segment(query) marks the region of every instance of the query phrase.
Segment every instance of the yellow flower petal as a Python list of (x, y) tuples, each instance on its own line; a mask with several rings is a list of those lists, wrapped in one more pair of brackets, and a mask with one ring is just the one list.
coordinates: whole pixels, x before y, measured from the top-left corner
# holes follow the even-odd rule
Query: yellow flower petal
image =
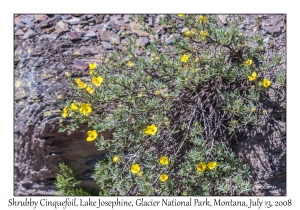
[(181, 58), (181, 62), (185, 62), (184, 63), (188, 61), (189, 58), (187, 54), (184, 54)]
[(72, 103), (70, 108), (74, 111), (78, 109), (78, 107), (73, 103)]
[(197, 170), (203, 172), (206, 170), (206, 164), (204, 162), (200, 162), (197, 166)]
[(92, 112), (92, 107), (91, 109), (90, 104), (86, 103), (82, 103), (81, 105), (80, 112), (81, 113), (84, 115), (86, 115)]
[(89, 69), (92, 70), (96, 69), (97, 67), (97, 63), (92, 63), (94, 64), (89, 64)]
[(97, 131), (95, 130), (91, 131), (89, 131), (87, 132), (88, 136), (86, 140), (88, 141), (92, 141), (96, 139), (98, 134), (97, 135)]
[(164, 165), (168, 165), (168, 158), (166, 156), (162, 156), (159, 161), (160, 161), (160, 164)]
[(119, 162), (119, 156), (113, 156), (112, 161), (115, 163)]
[(153, 124), (149, 126), (147, 126), (147, 127), (143, 129), (144, 134), (147, 135), (154, 135), (157, 131), (157, 127)]
[(131, 166), (131, 172), (135, 174), (139, 172), (140, 171), (140, 167), (139, 164), (135, 164)]
[(160, 181), (163, 182), (167, 181), (168, 179), (168, 175), (166, 174), (162, 174), (160, 177)]
[(207, 165), (207, 167), (211, 170), (212, 170), (217, 166), (217, 162), (209, 162)]
[(99, 76), (97, 77), (93, 77), (92, 79), (92, 83), (96, 86), (100, 86), (102, 84), (103, 80), (103, 78)]
[(265, 88), (269, 87), (271, 84), (270, 80), (268, 80), (264, 78), (263, 81), (263, 83), (262, 83)]

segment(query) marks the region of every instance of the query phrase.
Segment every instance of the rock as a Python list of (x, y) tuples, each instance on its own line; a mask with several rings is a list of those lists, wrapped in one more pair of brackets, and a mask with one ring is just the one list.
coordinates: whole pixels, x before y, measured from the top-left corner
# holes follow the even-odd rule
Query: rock
[(96, 37), (96, 33), (92, 30), (90, 30), (85, 33), (86, 35), (84, 36), (89, 37)]
[(31, 17), (23, 15), (20, 19), (19, 21), (25, 24), (30, 24), (33, 20)]
[(74, 66), (76, 69), (83, 70), (87, 70), (89, 68), (88, 64), (87, 64), (80, 60), (75, 60), (74, 62)]
[(169, 36), (165, 41), (165, 42), (167, 45), (174, 44), (172, 43), (176, 40), (175, 39), (180, 37), (180, 35), (178, 34), (173, 35), (173, 34)]
[(267, 38), (263, 39), (263, 43), (267, 43), (266, 44), (270, 42), (270, 40), (268, 36)]
[(111, 49), (112, 47), (112, 45), (108, 42), (103, 41), (102, 43), (103, 47), (107, 49)]
[(130, 22), (129, 17), (130, 19), (130, 15), (125, 14), (123, 17), (123, 18), (125, 22), (125, 23), (129, 23)]
[(35, 35), (34, 31), (32, 29), (28, 29), (26, 33), (23, 35), (22, 39), (27, 39)]
[(100, 35), (102, 41), (110, 41), (110, 37), (109, 39), (110, 35), (108, 31), (99, 30), (101, 31), (99, 31)]
[(65, 32), (65, 31), (69, 31), (68, 23), (64, 23), (63, 21), (58, 21), (60, 22), (56, 23), (56, 27), (54, 28), (57, 29), (55, 30), (60, 29)]
[(17, 15), (19, 16), (15, 16), (14, 19), (14, 24), (19, 25), (23, 23), (20, 23), (20, 19), (21, 19), (23, 15)]
[(49, 26), (48, 22), (46, 19), (45, 21), (41, 21), (39, 25), (41, 28), (44, 28)]
[(34, 27), (34, 30), (35, 32), (40, 34), (41, 32), (42, 34), (42, 30), (40, 26), (38, 25)]
[(103, 16), (105, 15), (101, 14), (96, 18), (96, 24), (101, 23), (103, 19)]
[(138, 35), (139, 36), (148, 36), (149, 34), (148, 32), (144, 31), (141, 29), (143, 26), (137, 23), (133, 22), (130, 23), (130, 24), (132, 32)]
[(244, 29), (245, 27), (245, 25), (243, 23), (239, 25), (238, 28), (240, 29)]
[(44, 21), (49, 17), (47, 15), (43, 15), (39, 14), (40, 15), (35, 15), (35, 19), (37, 22)]
[(79, 21), (79, 24), (83, 25), (88, 24), (88, 21), (82, 20), (84, 21)]
[(226, 20), (228, 16), (227, 14), (223, 15), (217, 15), (217, 16), (220, 20), (222, 24), (226, 25), (227, 24), (227, 20)]
[(279, 26), (275, 25), (276, 26), (262, 26), (262, 29), (271, 34), (277, 34), (281, 33), (281, 28)]
[(138, 37), (140, 38), (136, 41), (135, 45), (138, 46), (143, 46), (149, 43), (149, 39), (145, 37)]
[(81, 38), (82, 33), (78, 32), (68, 32), (67, 35), (68, 39), (72, 40), (70, 41), (80, 40)]
[(148, 18), (148, 24), (149, 26), (153, 26), (153, 18), (154, 17), (150, 16)]
[(78, 24), (80, 21), (80, 19), (78, 18), (73, 17), (73, 18), (68, 20), (69, 24), (74, 25)]
[(15, 33), (15, 35), (19, 36), (24, 35), (24, 32), (20, 29), (18, 29)]
[(53, 32), (47, 37), (54, 40), (58, 38), (59, 34), (60, 36), (62, 32), (56, 31)]
[(49, 28), (43, 28), (43, 31), (46, 33), (52, 33), (55, 29), (55, 27), (51, 27)]
[(111, 31), (109, 35), (109, 40), (111, 43), (120, 44), (120, 38), (115, 32)]
[(49, 26), (53, 26), (58, 22), (56, 18), (57, 17), (52, 17), (54, 18), (47, 19), (46, 21), (48, 25)]

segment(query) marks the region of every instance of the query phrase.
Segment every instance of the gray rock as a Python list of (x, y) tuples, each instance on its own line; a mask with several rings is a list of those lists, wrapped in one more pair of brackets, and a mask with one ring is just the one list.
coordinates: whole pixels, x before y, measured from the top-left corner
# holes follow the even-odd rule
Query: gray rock
[(69, 29), (68, 25), (69, 27), (68, 23), (62, 22), (64, 21), (58, 21), (60, 22), (56, 23), (56, 25), (55, 29), (61, 29), (63, 31), (69, 31)]
[(23, 15), (20, 19), (19, 21), (25, 24), (30, 24), (33, 20), (31, 17)]
[(144, 31), (141, 29), (143, 26), (137, 23), (133, 22), (130, 23), (131, 29), (131, 31), (139, 36), (149, 36), (149, 33), (145, 31)]
[(74, 25), (78, 24), (80, 21), (80, 19), (75, 17), (73, 17), (73, 18), (68, 20), (69, 24)]
[(111, 43), (120, 44), (120, 37), (114, 32), (110, 32), (109, 35), (109, 40)]
[(15, 35), (19, 36), (24, 35), (24, 32), (20, 29), (18, 29), (15, 33)]
[(103, 41), (102, 43), (103, 47), (107, 49), (111, 49), (112, 47), (112, 45), (108, 42)]
[(40, 15), (35, 15), (35, 20), (38, 22), (46, 20), (48, 17), (47, 15), (43, 15), (39, 14)]
[(168, 45), (173, 44), (173, 43), (176, 39), (177, 38), (181, 37), (180, 36), (179, 34), (175, 34), (174, 36), (173, 34), (169, 36), (165, 41), (166, 44)]
[(87, 70), (89, 68), (88, 64), (87, 64), (80, 60), (75, 60), (74, 62), (74, 66), (76, 69), (83, 70)]
[(245, 27), (245, 25), (243, 23), (239, 25), (238, 28), (240, 29), (244, 29)]
[(96, 18), (96, 24), (101, 23), (103, 19), (103, 16), (105, 15), (101, 14)]
[(80, 40), (81, 38), (82, 33), (78, 32), (68, 32), (67, 35), (68, 39), (72, 40), (70, 41)]
[(228, 16), (227, 14), (222, 14), (224, 15), (217, 15), (217, 16), (221, 22), (222, 24), (226, 25), (227, 24), (227, 20), (226, 20)]
[(277, 34), (281, 33), (281, 28), (280, 27), (276, 25), (277, 26), (262, 26), (262, 29), (271, 34)]
[(145, 37), (138, 37), (140, 38), (136, 41), (135, 45), (138, 46), (143, 46), (149, 43), (149, 39)]
[(40, 34), (41, 32), (42, 34), (42, 30), (40, 26), (38, 24), (35, 28), (34, 26), (34, 30), (35, 32)]
[(35, 35), (34, 31), (32, 29), (28, 29), (26, 33), (23, 35), (22, 39), (26, 39), (30, 38)]
[(263, 39), (263, 43), (267, 43), (266, 44), (270, 42), (270, 40), (268, 36), (267, 38)]
[(107, 31), (100, 30), (100, 32), (99, 30), (100, 36), (102, 41), (110, 41), (109, 36), (110, 38), (110, 33)]
[(88, 30), (90, 31), (87, 31), (85, 36), (88, 37), (96, 37), (96, 33), (92, 30)]

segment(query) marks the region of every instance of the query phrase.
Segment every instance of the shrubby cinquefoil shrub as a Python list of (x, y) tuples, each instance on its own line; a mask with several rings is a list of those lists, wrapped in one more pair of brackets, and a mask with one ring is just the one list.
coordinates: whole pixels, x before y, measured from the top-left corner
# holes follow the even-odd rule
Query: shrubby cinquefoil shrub
[[(95, 141), (98, 149), (109, 151), (106, 158), (97, 163), (92, 177), (100, 187), (100, 195), (235, 195), (248, 194), (251, 190), (251, 178), (248, 166), (242, 164), (231, 150), (231, 142), (237, 140), (237, 134), (251, 127), (262, 125), (267, 114), (261, 102), (262, 97), (266, 98), (266, 91), (273, 86), (274, 78), (267, 78), (265, 73), (280, 64), (280, 58), (276, 57), (270, 61), (265, 59), (262, 35), (258, 34), (247, 39), (238, 29), (238, 21), (231, 22), (228, 31), (218, 25), (214, 15), (166, 15), (159, 24), (169, 26), (169, 31), (174, 34), (172, 46), (155, 40), (147, 46), (139, 47), (135, 45), (136, 38), (130, 38), (122, 43), (129, 49), (124, 53), (116, 48), (97, 62), (90, 64), (89, 79), (72, 78), (70, 74), (66, 73), (77, 97), (69, 100), (64, 104), (62, 117), (71, 119), (72, 123), (68, 128), (61, 124), (60, 131), (77, 129), (78, 125), (86, 123), (90, 129), (87, 133), (86, 141)], [(105, 140), (99, 133), (108, 130), (113, 131), (113, 139)], [(284, 69), (277, 78), (277, 82), (284, 86)], [(143, 14), (132, 20), (143, 24)], [(248, 41), (257, 42), (257, 47), (248, 47)], [(146, 28), (140, 30), (151, 30)]]

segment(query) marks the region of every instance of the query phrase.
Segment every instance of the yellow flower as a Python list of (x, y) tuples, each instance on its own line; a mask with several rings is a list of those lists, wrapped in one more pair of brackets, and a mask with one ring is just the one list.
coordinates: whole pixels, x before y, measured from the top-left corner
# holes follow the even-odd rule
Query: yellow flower
[(244, 66), (248, 66), (252, 65), (252, 60), (250, 59), (248, 59), (244, 61), (243, 64)]
[(62, 95), (58, 95), (57, 98), (58, 99), (62, 99)]
[(185, 16), (185, 14), (178, 14), (179, 17), (181, 17)]
[(92, 63), (94, 64), (89, 64), (89, 69), (91, 70), (95, 70), (97, 67), (97, 63)]
[(209, 36), (208, 32), (202, 30), (201, 29), (200, 34), (202, 40), (206, 40), (206, 36), (207, 38)]
[(88, 136), (86, 140), (88, 141), (92, 141), (96, 139), (98, 134), (97, 135), (97, 131), (95, 130), (91, 131), (89, 131), (87, 132)]
[(201, 23), (205, 23), (207, 20), (206, 16), (201, 15), (199, 18), (199, 20)]
[(90, 69), (89, 74), (92, 75), (93, 74), (93, 70)]
[(78, 109), (78, 107), (73, 103), (72, 103), (70, 108), (74, 111)]
[(197, 166), (197, 170), (203, 172), (204, 172), (206, 168), (206, 164), (204, 162), (200, 162)]
[(90, 106), (90, 104), (86, 103), (82, 103), (81, 106), (80, 111), (83, 115), (87, 115), (87, 114), (92, 112), (92, 110)]
[(65, 118), (68, 116), (68, 110), (69, 109), (65, 108), (64, 107), (62, 117)]
[(127, 64), (128, 67), (133, 67), (134, 65), (135, 64), (131, 61), (130, 60)]
[(154, 135), (157, 131), (157, 127), (153, 124), (149, 126), (147, 126), (147, 127), (143, 129), (143, 131), (145, 134), (146, 135)]
[(162, 156), (161, 158), (160, 156), (159, 162), (160, 160), (160, 164), (164, 165), (168, 165), (168, 158), (166, 156)]
[(217, 166), (217, 162), (209, 162), (207, 165), (207, 167), (211, 170), (212, 170)]
[(156, 92), (155, 90), (155, 95), (159, 95), (160, 93), (161, 92), (157, 90)]
[(263, 86), (266, 88), (270, 86), (271, 84), (272, 83), (268, 80), (264, 78), (263, 81)]
[(185, 62), (183, 63), (187, 62), (188, 58), (188, 56), (189, 55), (185, 54), (181, 57), (181, 62)]
[(135, 164), (131, 166), (131, 172), (135, 174), (139, 172), (140, 171), (140, 167), (139, 164)]
[(75, 81), (80, 89), (86, 88), (87, 85), (85, 85), (87, 84), (83, 82), (79, 79), (81, 78), (76, 78), (76, 80)]
[(138, 93), (138, 98), (140, 98), (144, 95), (142, 93)]
[(92, 95), (93, 93), (94, 95), (94, 89), (89, 86), (86, 88), (86, 90), (87, 92)]
[(255, 81), (257, 79), (257, 75), (256, 72), (253, 72), (251, 76), (248, 76), (249, 81)]
[(144, 172), (142, 171), (138, 172), (137, 175), (141, 177), (142, 175), (143, 177)]
[(115, 163), (119, 162), (119, 156), (113, 156), (112, 161)]
[(188, 30), (183, 33), (187, 36), (190, 36), (191, 34), (192, 33)]
[(92, 83), (97, 86), (100, 86), (103, 80), (103, 78), (99, 76), (97, 77), (93, 77), (92, 79)]
[(160, 181), (163, 182), (167, 181), (168, 179), (168, 175), (164, 174), (163, 173), (160, 177)]

